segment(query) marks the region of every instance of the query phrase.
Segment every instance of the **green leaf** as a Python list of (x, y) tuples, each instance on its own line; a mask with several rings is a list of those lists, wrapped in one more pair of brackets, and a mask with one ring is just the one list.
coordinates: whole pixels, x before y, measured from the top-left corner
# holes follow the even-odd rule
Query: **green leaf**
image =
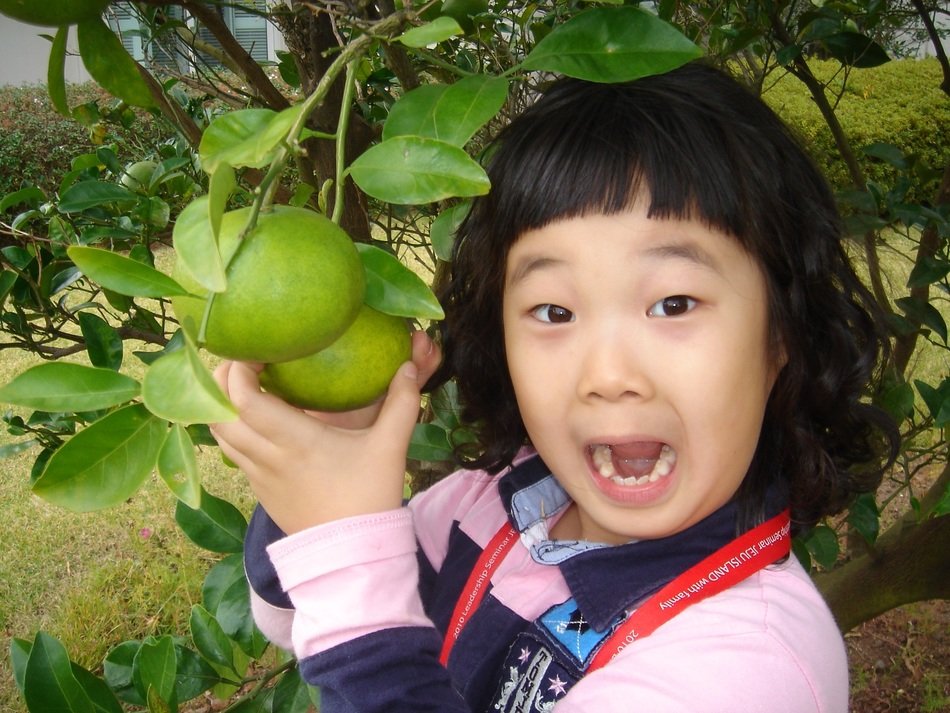
[(199, 604), (194, 604), (191, 610), (190, 625), (192, 639), (197, 649), (205, 658), (214, 663), (224, 666), (240, 675), (235, 666), (233, 646), (231, 641), (212, 614)]
[(908, 279), (907, 285), (908, 289), (923, 287), (933, 284), (945, 278), (950, 272), (950, 261), (943, 260), (924, 255), (921, 260), (915, 264)]
[(295, 668), (284, 674), (274, 688), (273, 711), (283, 713), (306, 713), (313, 709), (311, 703), (310, 686), (300, 677), (299, 668)]
[[(222, 292), (226, 289), (227, 281), (224, 264), (217, 244), (211, 200), (209, 196), (202, 196), (189, 203), (182, 211), (176, 221), (173, 231), (173, 244), (177, 258), (187, 271), (201, 286), (213, 292)], [(220, 214), (216, 220), (220, 228)], [(231, 169), (218, 169), (217, 173)]]
[(424, 25), (412, 28), (395, 39), (408, 47), (420, 48), (436, 44), (455, 36), (460, 36), (464, 34), (463, 29), (454, 18), (442, 16)]
[(873, 545), (879, 535), (880, 527), (879, 518), (880, 514), (873, 494), (863, 493), (849, 507), (847, 520), (854, 529), (859, 532), (869, 545)]
[(948, 327), (939, 310), (931, 303), (923, 299), (914, 297), (906, 297), (895, 300), (895, 304), (911, 319), (933, 330), (946, 344), (948, 339)]
[(34, 206), (46, 200), (46, 194), (39, 188), (35, 186), (31, 186), (5, 195), (0, 201), (0, 213), (4, 213), (11, 208), (24, 204)]
[(0, 446), (0, 460), (7, 458), (13, 457), (32, 448), (40, 442), (36, 438), (23, 441), (11, 443)]
[(142, 383), (142, 397), (147, 408), (156, 415), (173, 422), (187, 424), (228, 422), (236, 419), (237, 412), (215, 381), (190, 341), (186, 340), (182, 348), (164, 355), (149, 366)]
[(224, 592), (216, 612), (216, 617), (225, 633), (237, 642), (243, 651), (253, 658), (258, 658), (266, 647), (267, 642), (255, 625), (250, 606), (250, 590), (246, 578), (242, 577), (232, 583), (230, 587)]
[(490, 184), (485, 170), (462, 149), (440, 141), (412, 136), (398, 136), (371, 147), (353, 162), (348, 172), (363, 191), (377, 199), (394, 204), (423, 204), (457, 196), (464, 197), (487, 194)]
[(65, 63), (69, 30), (69, 26), (63, 26), (58, 28), (50, 51), (47, 76), (47, 88), (51, 103), (58, 113), (67, 118), (71, 118), (71, 112), (68, 105), (65, 80)]
[(26, 667), (33, 644), (28, 640), (12, 637), (10, 643), (10, 660), (15, 684), (22, 695), (24, 688), (24, 680)]
[(444, 313), (437, 299), (429, 287), (422, 279), (395, 257), (383, 249), (363, 243), (356, 243), (366, 274), (366, 290), (364, 298), (365, 303), (378, 311), (395, 316), (440, 320), (444, 318)]
[(822, 42), (833, 57), (845, 65), (860, 68), (867, 68), (879, 66), (891, 60), (884, 48), (869, 37), (858, 32), (844, 31), (824, 37)]
[(270, 163), (276, 150), (285, 139), (304, 106), (296, 105), (278, 113), (268, 109), (246, 109), (228, 112), (216, 118), (203, 133), (199, 148), (199, 154), (203, 170), (211, 176), (222, 164), (234, 167), (245, 167), (260, 168)]
[(216, 497), (206, 491), (202, 490), (199, 508), (195, 509), (189, 507), (180, 501), (176, 505), (175, 519), (188, 538), (198, 546), (213, 552), (222, 553), (234, 553), (243, 551), (243, 542), (248, 523), (242, 513), (233, 505), (227, 501)]
[(86, 343), (86, 349), (91, 362), (94, 366), (118, 371), (122, 364), (123, 352), (123, 341), (117, 330), (99, 316), (90, 312), (82, 311), (78, 316), (81, 332)]
[(81, 246), (70, 246), (67, 250), (68, 255), (87, 277), (106, 288), (123, 295), (155, 298), (189, 294), (183, 287), (170, 277), (147, 265), (105, 249)]
[(950, 377), (945, 377), (937, 388), (920, 380), (916, 380), (915, 384), (929, 411), (937, 427), (943, 427), (950, 424)]
[(131, 105), (149, 108), (155, 105), (151, 92), (136, 63), (122, 45), (121, 40), (100, 18), (80, 22), (77, 28), (79, 49), (84, 65), (94, 80), (114, 96)]
[(171, 212), (170, 206), (161, 198), (156, 196), (140, 197), (134, 213), (134, 217), (145, 224), (158, 229), (164, 229), (169, 223)]
[(109, 686), (121, 700), (133, 705), (144, 706), (146, 702), (134, 686), (133, 671), (134, 660), (142, 645), (142, 641), (125, 641), (110, 650), (103, 663), (103, 677)]
[(158, 456), (158, 469), (160, 476), (175, 496), (191, 508), (200, 508), (201, 495), (200, 476), (193, 442), (185, 427), (176, 423), (169, 430)]
[(645, 11), (633, 6), (595, 8), (581, 13), (555, 29), (538, 43), (521, 64), (523, 69), (548, 71), (597, 82), (621, 82), (658, 74), (671, 70), (701, 56), (703, 51), (671, 25)]
[(121, 504), (135, 493), (155, 466), (159, 450), (164, 440), (167, 424), (149, 414), (142, 404), (134, 404), (115, 411), (90, 425), (65, 442), (53, 455), (32, 487), (35, 494), (52, 503), (76, 512), (93, 511)]
[(861, 150), (866, 155), (881, 160), (898, 169), (906, 169), (908, 166), (908, 161), (902, 150), (894, 144), (880, 142), (864, 146)]
[(935, 517), (939, 517), (950, 513), (950, 484), (948, 484), (942, 496), (936, 505), (932, 514)]
[(455, 205), (443, 211), (430, 225), (430, 239), (437, 258), (447, 262), (451, 261), (457, 231), (470, 209), (471, 203), (467, 201)]
[(0, 309), (2, 307), (17, 281), (18, 277), (15, 272), (5, 270), (0, 273)]
[(839, 552), (839, 547), (837, 535), (830, 527), (820, 524), (815, 527), (803, 538), (810, 554), (818, 564), (827, 569), (831, 569), (836, 562)]
[(806, 572), (810, 572), (812, 568), (812, 559), (807, 546), (799, 536), (792, 539), (792, 552), (799, 561)]
[(453, 450), (446, 431), (438, 425), (430, 423), (417, 423), (414, 428), (408, 451), (408, 458), (415, 460), (434, 462), (453, 460)]
[(206, 610), (215, 615), (227, 592), (235, 582), (244, 581), (245, 577), (242, 552), (225, 556), (211, 568), (206, 576), (202, 588), (202, 601)]
[(136, 398), (140, 391), (139, 383), (132, 378), (109, 369), (64, 362), (48, 362), (31, 367), (0, 388), (0, 401), (42, 411), (57, 412), (73, 412), (94, 411), (111, 407)]
[(103, 679), (98, 677), (78, 664), (72, 663), (72, 673), (92, 703), (96, 713), (123, 713), (122, 707), (114, 694)]
[(504, 78), (485, 75), (474, 75), (450, 85), (423, 85), (407, 93), (393, 106), (383, 128), (383, 140), (402, 135), (412, 135), (435, 139), (460, 147), (464, 146), (476, 132), (497, 114), (506, 100), (508, 91), (508, 81)]
[(90, 208), (111, 204), (122, 201), (136, 201), (138, 196), (122, 186), (112, 183), (88, 180), (73, 184), (70, 188), (63, 192), (58, 205), (59, 211), (63, 213), (75, 213), (84, 211)]
[(23, 676), (24, 698), (27, 708), (31, 711), (56, 711), (56, 713), (96, 713), (93, 703), (75, 677), (66, 649), (57, 639), (41, 631), (37, 633), (33, 643)]
[(133, 680), (139, 693), (147, 695), (149, 690), (154, 691), (161, 701), (174, 707), (175, 699), (175, 688), (177, 665), (177, 656), (173, 640), (171, 636), (166, 635), (154, 640), (144, 642), (135, 657), (133, 665)]
[(907, 382), (900, 382), (887, 389), (879, 398), (879, 403), (893, 418), (899, 422), (912, 416), (914, 412), (914, 395), (912, 387)]
[(207, 660), (197, 653), (176, 641), (176, 649), (178, 664), (176, 679), (176, 699), (180, 701), (190, 701), (222, 681), (222, 675), (216, 671)]
[(209, 200), (208, 209), (209, 219), (214, 240), (217, 242), (221, 224), (221, 220), (227, 206), (228, 199), (236, 187), (236, 178), (234, 170), (231, 166), (225, 164), (218, 167), (210, 177), (208, 194)]

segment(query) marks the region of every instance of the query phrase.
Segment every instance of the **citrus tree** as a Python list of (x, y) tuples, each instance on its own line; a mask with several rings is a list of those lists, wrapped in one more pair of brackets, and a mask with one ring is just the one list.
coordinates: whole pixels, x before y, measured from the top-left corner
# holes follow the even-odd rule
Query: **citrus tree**
[[(33, 411), (29, 418), (6, 416), (9, 431), (23, 437), (3, 452), (34, 448), (38, 454), (28, 482), (35, 494), (68, 509), (86, 511), (121, 504), (156, 471), (178, 499), (176, 521), (196, 544), (223, 556), (210, 571), (186, 632), (120, 643), (108, 654), (99, 677), (76, 664), (58, 641), (45, 633), (12, 642), (11, 656), (17, 681), (29, 709), (121, 711), (123, 704), (171, 711), (213, 686), (257, 682), (231, 705), (234, 710), (306, 711), (317, 694), (302, 683), (291, 659), (263, 671), (256, 663), (268, 646), (252, 622), (240, 556), (246, 522), (237, 507), (203, 489), (195, 449), (213, 446), (206, 424), (234, 418), (234, 410), (214, 383), (208, 365), (212, 356), (273, 362), (263, 377), (267, 387), (305, 405), (349, 408), (377, 394), (299, 393), (315, 370), (346, 370), (366, 352), (393, 355), (373, 370), (384, 375), (405, 357), (405, 320), (425, 326), (442, 316), (429, 285), (439, 282), (468, 199), (491, 190), (480, 161), (484, 140), (555, 74), (617, 82), (669, 70), (704, 53), (741, 67), (760, 83), (772, 72), (791, 71), (828, 110), (827, 118), (845, 160), (857, 168), (846, 206), (866, 256), (874, 293), (893, 318), (897, 350), (886, 381), (868, 393), (900, 418), (907, 442), (897, 488), (913, 493), (913, 505), (888, 532), (879, 533), (880, 514), (892, 492), (855, 501), (845, 521), (824, 523), (796, 543), (845, 629), (905, 601), (948, 596), (946, 546), (949, 530), (945, 431), (950, 415), (948, 376), (914, 381), (908, 364), (921, 347), (946, 350), (947, 327), (938, 302), (949, 272), (946, 179), (938, 183), (914, 158), (882, 145), (865, 150), (866, 158), (893, 163), (892, 184), (869, 183), (861, 172), (862, 154), (834, 123), (834, 99), (809, 73), (808, 59), (816, 53), (837, 59), (844, 72), (888, 58), (883, 42), (892, 19), (874, 3), (827, 4), (809, 11), (793, 3), (659, 3), (659, 15), (624, 3), (541, 2), (525, 7), (485, 0), (447, 0), (422, 4), (227, 3), (267, 17), (282, 32), (289, 50), (275, 67), (263, 67), (234, 37), (214, 0), (49, 2), (44, 10), (24, 0), (0, 0), (0, 12), (53, 29), (47, 86), (56, 109), (96, 130), (134, 108), (170, 121), (178, 135), (153, 160), (123, 167), (108, 146), (78, 158), (55, 192), (27, 186), (0, 199), (0, 211), (13, 215), (0, 257), (0, 319), (8, 348), (27, 349), (45, 360), (0, 388), (0, 400)], [(451, 385), (430, 398), (409, 450), (419, 484), (446, 471), (454, 439), (464, 438)], [(69, 33), (75, 33), (84, 64), (95, 80), (117, 100), (112, 107), (69, 106), (63, 77)], [(906, 293), (881, 292), (875, 249), (893, 233), (898, 230), (917, 245)], [(146, 56), (176, 56), (176, 68), (132, 59), (107, 21), (119, 10), (135, 17)], [(166, 273), (155, 268), (155, 251), (173, 246), (177, 265)], [(147, 368), (138, 379), (122, 361), (127, 341)], [(385, 346), (367, 348), (367, 332)], [(850, 536), (864, 546), (838, 547)], [(930, 490), (917, 492), (924, 472)], [(85, 363), (61, 360), (82, 353)]]

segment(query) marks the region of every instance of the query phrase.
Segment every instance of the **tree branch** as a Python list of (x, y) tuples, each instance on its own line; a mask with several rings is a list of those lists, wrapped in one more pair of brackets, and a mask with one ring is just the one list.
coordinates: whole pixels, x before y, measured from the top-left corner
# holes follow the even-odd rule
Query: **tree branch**
[(871, 551), (827, 573), (816, 574), (813, 578), (816, 585), (829, 605), (842, 632), (846, 632), (858, 625), (896, 607), (918, 601), (950, 598), (950, 569), (946, 565), (946, 553), (950, 544), (950, 514), (915, 523), (899, 522), (882, 535)]
[[(852, 182), (858, 190), (866, 190), (866, 179), (848, 138), (825, 94), (824, 87), (814, 75), (803, 56), (799, 54), (794, 60), (790, 70), (791, 74), (804, 83), (820, 111), (834, 139), (837, 148), (848, 169)], [(866, 257), (871, 290), (881, 309), (888, 313), (892, 312), (889, 295), (883, 280), (879, 255), (877, 249), (877, 234), (868, 231), (863, 237), (863, 245)], [(784, 23), (773, 8), (769, 16), (772, 29), (778, 39), (787, 46), (795, 43)]]
[(274, 85), (260, 66), (236, 39), (221, 17), (211, 5), (195, 0), (184, 0), (180, 5), (184, 8), (212, 33), (221, 45), (223, 50), (235, 61), (239, 74), (252, 86), (269, 107), (278, 111), (290, 106), (289, 101)]
[(950, 95), (950, 62), (945, 51), (940, 37), (929, 11), (924, 5), (923, 0), (912, 0), (912, 3), (925, 27), (932, 44), (943, 73), (943, 80), (940, 86), (944, 92)]

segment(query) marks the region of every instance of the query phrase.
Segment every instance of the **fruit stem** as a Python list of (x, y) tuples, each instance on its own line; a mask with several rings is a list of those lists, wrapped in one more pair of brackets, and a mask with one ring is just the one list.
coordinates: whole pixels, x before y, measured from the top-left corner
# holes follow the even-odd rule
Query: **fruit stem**
[(204, 345), (206, 341), (206, 334), (210, 318), (210, 313), (217, 293), (213, 291), (209, 291), (208, 295), (205, 302), (204, 309), (196, 340), (197, 344), (199, 347)]
[(355, 92), (355, 74), (358, 62), (354, 58), (347, 65), (344, 89), (344, 93), (341, 104), (341, 109), (335, 138), (336, 144), (334, 195), (333, 212), (331, 218), (332, 222), (339, 225), (343, 214), (344, 200), (344, 167), (346, 159), (346, 140), (353, 96)]
[[(276, 187), (276, 180), (282, 172), (311, 113), (324, 101), (336, 79), (343, 70), (353, 64), (355, 69), (356, 60), (380, 37), (387, 38), (404, 24), (410, 18), (415, 16), (415, 12), (410, 10), (398, 11), (369, 27), (364, 34), (351, 40), (345, 45), (324, 73), (317, 85), (301, 106), (301, 110), (259, 186), (248, 221), (241, 234), (242, 238), (255, 227), (260, 211), (272, 202)], [(347, 117), (352, 95), (353, 76), (348, 76), (346, 89), (349, 93), (343, 104), (341, 112), (341, 124), (335, 135), (338, 145), (337, 174), (342, 175), (339, 146), (345, 127), (342, 117)], [(342, 205), (342, 197), (338, 196), (333, 210)], [(337, 180), (337, 191), (341, 190), (342, 180)]]

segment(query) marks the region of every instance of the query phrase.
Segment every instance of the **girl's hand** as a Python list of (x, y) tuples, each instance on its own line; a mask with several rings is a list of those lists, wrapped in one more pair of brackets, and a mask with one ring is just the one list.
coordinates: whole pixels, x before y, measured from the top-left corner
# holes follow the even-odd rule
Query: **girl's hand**
[(239, 420), (211, 426), (223, 453), (244, 472), (263, 508), (287, 535), (329, 521), (398, 508), (402, 501), (408, 445), (420, 408), (420, 389), (437, 367), (441, 355), (424, 332), (413, 334), (412, 361), (400, 366), (384, 399), (364, 409), (342, 413), (304, 412), (261, 390), (258, 377), (261, 366), (227, 361), (215, 370), (215, 378), (239, 412)]

